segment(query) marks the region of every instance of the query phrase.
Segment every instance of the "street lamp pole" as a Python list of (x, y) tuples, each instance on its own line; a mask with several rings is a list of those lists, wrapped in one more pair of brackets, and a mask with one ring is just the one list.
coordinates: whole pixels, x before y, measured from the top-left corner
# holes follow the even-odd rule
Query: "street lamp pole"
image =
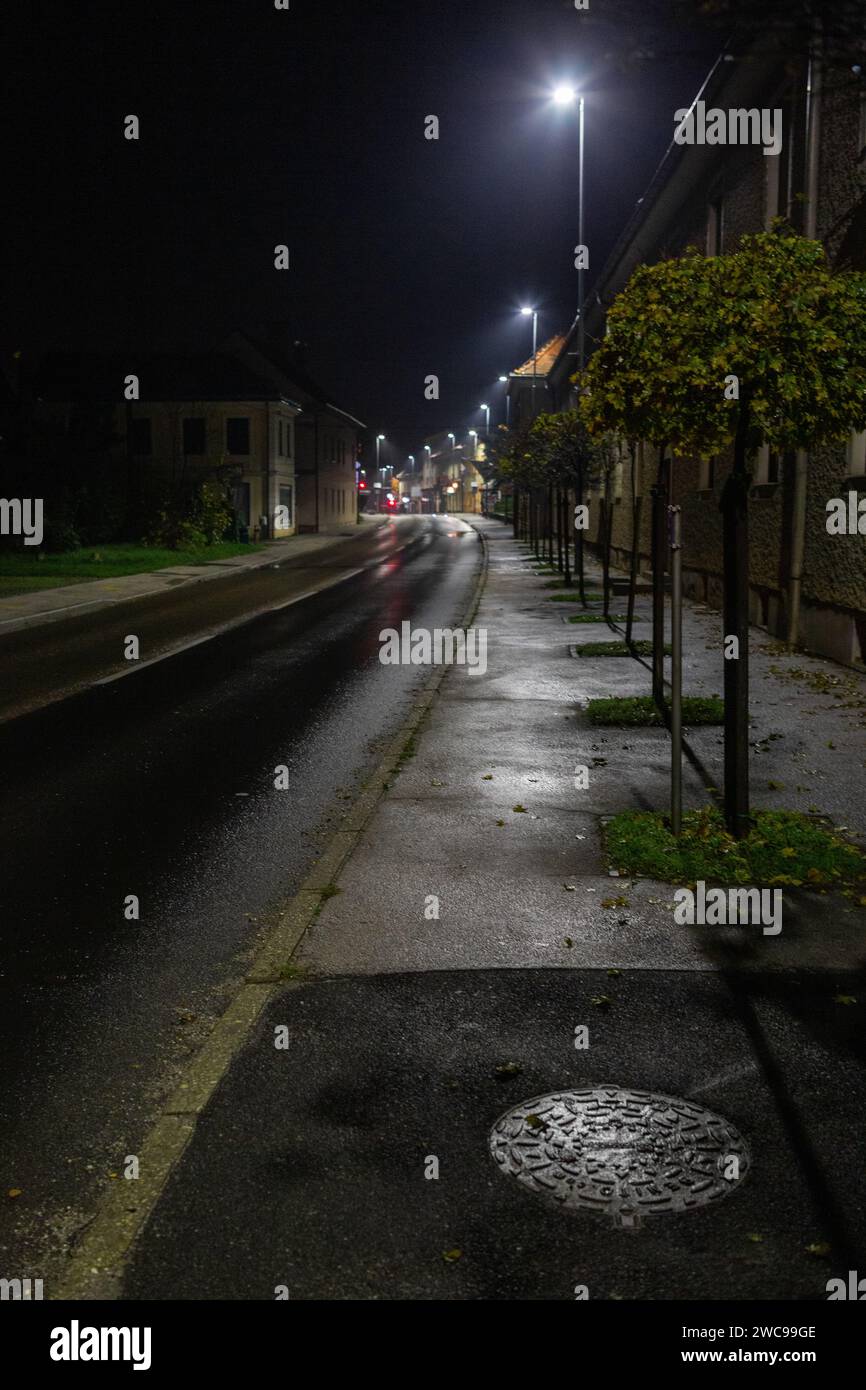
[(489, 404), (482, 403), (479, 408), (486, 412), (485, 437), (489, 439), (490, 413), (490, 409)]
[(532, 407), (532, 418), (535, 419), (536, 415), (536, 397), (537, 367), (537, 335), (538, 311), (531, 307), (523, 307), (520, 312), (525, 316), (532, 315), (533, 327), (533, 363), (531, 397)]
[(508, 389), (509, 381), (509, 377), (506, 375), (500, 375), (499, 381), (505, 384), (506, 418), (506, 428), (508, 428), (510, 424), (510, 393)]
[[(579, 97), (579, 163), (578, 186), (578, 241), (581, 248), (585, 245), (584, 238), (584, 96)], [(578, 368), (581, 373), (584, 367), (585, 347), (584, 302), (584, 280), (583, 253), (581, 249), (580, 256), (580, 265), (578, 271), (578, 297), (579, 301), (578, 334)]]

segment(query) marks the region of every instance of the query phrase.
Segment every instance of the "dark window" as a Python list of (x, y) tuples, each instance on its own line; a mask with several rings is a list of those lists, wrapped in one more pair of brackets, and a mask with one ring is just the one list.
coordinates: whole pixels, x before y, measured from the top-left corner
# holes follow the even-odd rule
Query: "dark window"
[(188, 418), (183, 420), (183, 451), (185, 455), (202, 455), (206, 454), (205, 431), (206, 419), (202, 418)]
[(134, 417), (131, 422), (131, 432), (132, 450), (134, 454), (150, 456), (152, 452), (151, 420), (147, 417)]
[(250, 455), (250, 422), (248, 417), (234, 417), (226, 419), (226, 450), (231, 455)]
[(286, 509), (285, 523), (286, 527), (291, 527), (292, 521), (293, 490), (291, 486), (279, 486), (279, 505)]
[(767, 478), (767, 482), (774, 485), (780, 481), (781, 473), (781, 457), (779, 453), (771, 451), (768, 459)]

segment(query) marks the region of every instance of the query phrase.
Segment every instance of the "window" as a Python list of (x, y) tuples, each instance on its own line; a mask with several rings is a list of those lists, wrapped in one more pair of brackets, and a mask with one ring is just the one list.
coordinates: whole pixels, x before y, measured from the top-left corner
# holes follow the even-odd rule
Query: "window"
[(715, 483), (716, 461), (715, 456), (708, 459), (701, 459), (699, 462), (699, 474), (698, 489), (701, 491), (713, 491)]
[(183, 449), (184, 455), (202, 455), (206, 454), (205, 429), (206, 422), (204, 417), (198, 418), (188, 418), (183, 420)]
[(285, 528), (290, 528), (293, 523), (293, 515), (292, 511), (293, 503), (293, 490), (291, 485), (281, 485), (279, 488), (279, 503), (280, 507), (285, 508), (285, 515), (281, 519), (285, 524)]
[(131, 422), (131, 436), (132, 450), (135, 455), (150, 456), (152, 452), (152, 444), (151, 421), (149, 417), (134, 417)]
[(226, 420), (226, 451), (232, 455), (250, 455), (250, 422), (248, 417), (233, 417)]
[(846, 453), (847, 472), (849, 476), (861, 476), (866, 474), (866, 432), (851, 432), (848, 443)]
[(781, 477), (781, 456), (776, 452), (772, 452), (767, 444), (763, 444), (756, 455), (756, 467), (753, 481), (757, 485), (770, 485), (777, 484)]

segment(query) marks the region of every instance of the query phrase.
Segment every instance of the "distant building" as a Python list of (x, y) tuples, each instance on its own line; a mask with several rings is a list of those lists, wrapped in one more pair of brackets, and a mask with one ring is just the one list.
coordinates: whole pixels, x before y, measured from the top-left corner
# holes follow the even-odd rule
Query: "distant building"
[[(52, 353), (43, 358), (36, 379), (37, 410), (44, 417), (66, 427), (85, 412), (107, 413), (113, 436), (111, 452), (126, 469), (131, 495), (151, 495), (218, 472), (229, 484), (237, 516), (253, 538), (288, 535), (295, 531), (295, 425), (303, 407), (289, 393), (230, 354), (144, 354), (134, 352), (111, 355)], [(123, 399), (128, 377), (137, 377), (139, 400)]]
[(300, 414), (295, 426), (296, 455), (293, 462), (296, 488), (296, 528), (299, 532), (332, 531), (357, 523), (357, 465), (360, 435), (367, 428), (362, 422), (330, 401), (326, 393), (307, 373), (299, 344), (292, 343), (280, 326), (275, 326), (262, 341), (240, 332), (233, 333), (225, 342), (224, 349), (279, 390), (300, 403)]
[[(512, 429), (527, 428), (539, 414), (567, 409), (573, 393), (567, 378), (563, 381), (561, 373), (554, 377), (554, 369), (566, 353), (567, 335), (557, 334), (547, 340), (536, 353), (510, 372), (506, 389), (510, 401), (509, 418)], [(573, 358), (571, 372), (575, 370)]]
[[(289, 344), (275, 340), (261, 343), (237, 331), (214, 353), (47, 354), (38, 369), (35, 391), (41, 416), (64, 426), (84, 411), (98, 411), (109, 420), (113, 456), (126, 467), (130, 493), (150, 496), (216, 473), (228, 484), (238, 520), (253, 539), (286, 537), (297, 532), (338, 530), (357, 521), (356, 460), (363, 423), (332, 403), (308, 375)], [(138, 400), (124, 400), (125, 384), (131, 375), (138, 379)]]

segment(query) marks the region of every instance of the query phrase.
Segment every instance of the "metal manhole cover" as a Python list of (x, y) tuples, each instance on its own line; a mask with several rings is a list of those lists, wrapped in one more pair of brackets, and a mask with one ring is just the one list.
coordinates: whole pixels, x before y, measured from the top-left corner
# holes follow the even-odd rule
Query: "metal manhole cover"
[(524, 1102), (504, 1114), (490, 1130), (490, 1151), (501, 1171), (514, 1177), (525, 1186), (566, 1209), (588, 1209), (611, 1215), (618, 1226), (637, 1226), (643, 1216), (694, 1209), (721, 1199), (742, 1181), (750, 1165), (749, 1149), (739, 1132), (727, 1120), (687, 1100), (609, 1085), (544, 1095)]

